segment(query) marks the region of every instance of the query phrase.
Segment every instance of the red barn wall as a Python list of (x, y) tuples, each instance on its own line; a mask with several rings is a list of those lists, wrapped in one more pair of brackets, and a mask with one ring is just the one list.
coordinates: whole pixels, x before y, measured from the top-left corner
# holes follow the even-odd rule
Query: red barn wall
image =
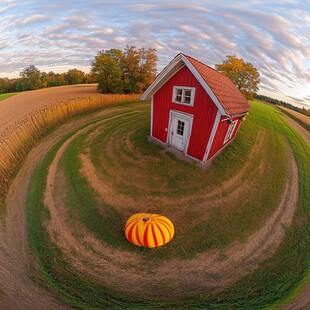
[(234, 139), (240, 126), (241, 121), (240, 121), (238, 117), (236, 117), (232, 120), (238, 120), (237, 124), (231, 138), (224, 144), (224, 140), (229, 126), (229, 124), (226, 120), (222, 121), (223, 119), (227, 118), (226, 116), (222, 116), (216, 133), (210, 150), (207, 160), (211, 159), (212, 157), (224, 147), (232, 140)]
[[(211, 132), (218, 108), (215, 105), (209, 96), (194, 76), (187, 67), (184, 67), (179, 71), (170, 79), (154, 94), (153, 101), (153, 113), (152, 136), (166, 144), (168, 132), (164, 129), (168, 129), (170, 110), (173, 110), (188, 113), (193, 115), (192, 129), (188, 147), (187, 154), (202, 161)], [(180, 86), (195, 87), (196, 89), (193, 107), (172, 103), (173, 86)]]

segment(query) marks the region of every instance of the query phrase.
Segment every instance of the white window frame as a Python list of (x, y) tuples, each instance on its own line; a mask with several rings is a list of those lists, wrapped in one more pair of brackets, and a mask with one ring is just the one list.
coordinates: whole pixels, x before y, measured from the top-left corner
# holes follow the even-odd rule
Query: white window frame
[(222, 144), (226, 144), (231, 138), (234, 132), (238, 122), (238, 120), (236, 120), (232, 122), (229, 126), (227, 130), (226, 137), (225, 135), (224, 143)]
[[(173, 86), (173, 90), (172, 101), (174, 103), (183, 105), (188, 106), (193, 106), (194, 103), (195, 93), (196, 88), (194, 87), (177, 86)], [(187, 90), (191, 91), (190, 103), (186, 103), (184, 97), (185, 99), (185, 91), (189, 91)], [(181, 102), (177, 101), (176, 98), (177, 90), (182, 90), (182, 97)]]

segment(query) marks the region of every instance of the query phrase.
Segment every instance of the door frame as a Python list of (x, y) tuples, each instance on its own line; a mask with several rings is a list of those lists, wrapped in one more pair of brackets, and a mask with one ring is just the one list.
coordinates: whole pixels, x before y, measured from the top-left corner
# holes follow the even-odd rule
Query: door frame
[[(175, 116), (181, 119), (189, 122), (188, 131), (188, 132), (185, 143), (183, 152), (185, 154), (187, 154), (188, 147), (191, 135), (193, 119), (193, 115), (191, 114), (185, 113), (178, 111), (174, 110), (170, 110), (169, 117), (169, 121), (168, 132), (167, 137), (166, 144), (172, 147), (171, 141), (172, 139), (172, 134), (173, 126), (172, 121), (174, 116)], [(177, 148), (174, 147), (176, 150)]]

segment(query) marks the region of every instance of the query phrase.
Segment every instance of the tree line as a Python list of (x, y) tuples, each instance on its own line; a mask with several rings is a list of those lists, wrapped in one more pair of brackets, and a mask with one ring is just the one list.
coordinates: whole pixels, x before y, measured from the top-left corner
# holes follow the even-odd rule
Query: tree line
[[(156, 49), (152, 48), (137, 48), (134, 46), (126, 46), (123, 50), (112, 48), (114, 49), (100, 50), (91, 62), (91, 69), (89, 74), (75, 68), (71, 69), (64, 73), (42, 72), (32, 64), (21, 71), (17, 79), (0, 78), (0, 93), (17, 92), (57, 86), (87, 83), (98, 83), (98, 91), (102, 93), (143, 93), (154, 80), (157, 73), (157, 63), (158, 59)], [(260, 76), (258, 71), (250, 62), (245, 62), (242, 58), (238, 58), (234, 55), (227, 55), (225, 60), (221, 63), (215, 64), (215, 69), (229, 77), (236, 86), (249, 101), (255, 98), (274, 104), (283, 106), (304, 114), (310, 117), (310, 109), (300, 108), (286, 102), (265, 96), (256, 94), (260, 80)]]
[[(98, 83), (98, 91), (104, 93), (143, 93), (153, 81), (157, 73), (157, 63), (158, 59), (156, 49), (143, 47), (138, 49), (134, 46), (126, 46), (123, 50), (117, 49), (100, 50), (91, 62), (91, 69), (89, 74), (77, 69), (71, 69), (64, 73), (42, 72), (33, 65), (28, 66), (20, 72), (20, 77), (16, 79), (0, 78), (0, 93), (17, 92), (48, 87), (77, 84), (86, 83)], [(272, 104), (280, 105), (304, 114), (310, 117), (310, 109), (300, 108), (286, 102), (265, 96), (256, 94), (260, 80), (260, 76), (258, 71), (250, 62), (245, 62), (242, 58), (238, 58), (234, 55), (227, 55), (225, 60), (221, 63), (215, 64), (215, 69), (229, 77), (232, 81), (248, 100), (255, 98), (263, 100)]]
[[(100, 50), (91, 62), (91, 69), (89, 74), (77, 69), (71, 69), (64, 73), (42, 72), (32, 64), (21, 71), (17, 79), (0, 78), (0, 93), (25, 91), (38, 89), (48, 87), (86, 83), (98, 83), (98, 91), (102, 93), (143, 93), (153, 81), (157, 73), (157, 63), (158, 59), (156, 49), (150, 48), (137, 48), (134, 46), (126, 46), (123, 50), (112, 48), (114, 49)], [(260, 81), (258, 70), (251, 63), (245, 62), (234, 55), (232, 56), (228, 55), (226, 60), (219, 64), (215, 64), (216, 69), (229, 77), (244, 95), (248, 99), (253, 99), (253, 95), (258, 89), (258, 85)]]
[(303, 114), (307, 116), (310, 116), (310, 109), (302, 108), (297, 107), (291, 104), (281, 100), (276, 99), (263, 95), (256, 94), (255, 93), (254, 98), (257, 99), (270, 103), (270, 104), (279, 105), (290, 109)]
[(19, 75), (21, 77), (13, 79), (5, 78), (0, 78), (0, 93), (17, 92), (40, 89), (41, 88), (57, 86), (77, 84), (84, 83), (92, 83), (93, 79), (91, 75), (86, 73), (81, 70), (75, 69), (71, 69), (64, 73), (55, 73), (51, 71), (47, 73), (41, 71), (33, 65), (30, 65), (22, 70)]
[(142, 48), (138, 49), (134, 46), (127, 46), (124, 50), (116, 49), (105, 50), (99, 51), (96, 57), (91, 62), (91, 72), (87, 73), (77, 69), (71, 69), (64, 73), (56, 73), (52, 71), (48, 72), (41, 72), (36, 66), (32, 65), (25, 68), (20, 72), (19, 77), (14, 79), (4, 78), (0, 78), (0, 93), (17, 92), (40, 89), (40, 88), (87, 83), (98, 83), (98, 91), (104, 93), (140, 93), (144, 92), (154, 79), (157, 73), (156, 69), (158, 57), (155, 49), (151, 48), (146, 49)]

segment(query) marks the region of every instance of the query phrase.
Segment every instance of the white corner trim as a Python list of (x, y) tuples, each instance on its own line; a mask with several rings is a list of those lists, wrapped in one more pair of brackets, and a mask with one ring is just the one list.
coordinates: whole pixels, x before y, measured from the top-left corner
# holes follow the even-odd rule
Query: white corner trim
[(230, 145), (234, 140), (234, 138), (232, 139), (227, 143), (220, 148), (215, 154), (214, 153), (210, 159), (209, 157), (209, 161), (214, 158), (219, 154), (224, 151), (226, 147)]
[(211, 149), (215, 135), (217, 131), (220, 122), (221, 116), (221, 114), (219, 110), (218, 110), (215, 118), (213, 126), (209, 139), (206, 149), (205, 154), (203, 160), (204, 163), (207, 159)]
[(193, 120), (194, 116), (192, 115), (190, 119), (189, 128), (187, 142), (186, 148), (184, 153), (187, 155), (188, 155), (188, 149), (192, 134), (192, 130)]
[(153, 137), (152, 131), (153, 123), (153, 106), (154, 96), (152, 96), (151, 101), (151, 115), (150, 130), (150, 136)]
[(170, 109), (169, 114), (168, 126), (167, 130), (166, 145), (168, 146), (170, 142), (170, 132), (171, 128), (172, 116), (171, 110)]

